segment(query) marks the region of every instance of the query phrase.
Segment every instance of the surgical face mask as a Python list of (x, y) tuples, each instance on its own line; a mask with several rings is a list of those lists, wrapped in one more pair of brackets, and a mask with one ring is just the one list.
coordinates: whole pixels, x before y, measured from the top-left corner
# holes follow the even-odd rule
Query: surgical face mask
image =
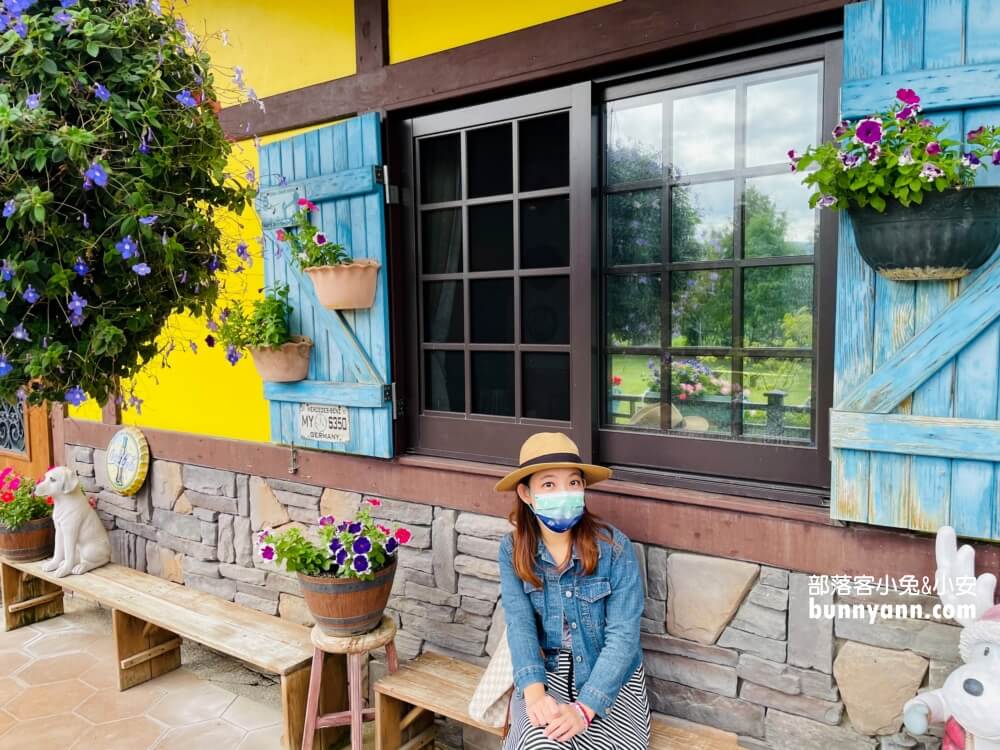
[(580, 490), (548, 493), (534, 495), (534, 502), (533, 510), (536, 516), (546, 527), (555, 532), (562, 533), (572, 528), (582, 517), (585, 511), (584, 500), (584, 492)]

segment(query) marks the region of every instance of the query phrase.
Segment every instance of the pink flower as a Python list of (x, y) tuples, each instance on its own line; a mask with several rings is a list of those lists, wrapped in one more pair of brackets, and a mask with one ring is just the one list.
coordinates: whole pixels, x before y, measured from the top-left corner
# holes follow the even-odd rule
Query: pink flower
[(409, 542), (412, 537), (411, 533), (408, 529), (400, 528), (396, 530), (394, 535), (395, 539), (401, 544), (405, 544)]
[(324, 526), (333, 525), (335, 521), (335, 517), (332, 515), (328, 515), (320, 517), (319, 522), (319, 526)]
[(314, 203), (309, 200), (305, 198), (300, 198), (298, 201), (298, 205), (305, 208), (310, 211), (315, 211), (318, 207)]
[(366, 498), (366, 502), (367, 502), (373, 507), (380, 507), (382, 504), (381, 500), (373, 497), (368, 497), (370, 498)]
[(907, 105), (914, 105), (919, 104), (920, 98), (913, 89), (899, 88), (896, 93), (896, 98), (900, 101)]
[(678, 394), (678, 399), (684, 401), (682, 400), (687, 400), (688, 397), (686, 392), (680, 392), (682, 393)]
[(0, 484), (12, 473), (12, 467), (5, 467), (0, 473)]
[(286, 233), (284, 229), (279, 228), (276, 232), (275, 236), (277, 240), (282, 242), (286, 240)]
[(932, 127), (934, 123), (930, 120), (925, 118), (919, 121), (918, 124), (919, 127)]
[(974, 142), (978, 141), (985, 132), (985, 126), (980, 126), (979, 128), (969, 131), (967, 135), (967, 142)]
[(729, 385), (725, 385), (721, 386), (720, 391), (722, 395), (729, 395), (730, 393), (730, 389)]
[(271, 529), (263, 529), (258, 533), (257, 538), (259, 544), (264, 544), (265, 540), (271, 533)]
[(703, 391), (703, 386), (700, 382), (695, 385), (695, 392), (699, 392)]
[(16, 476), (9, 481), (8, 487), (12, 490), (16, 490), (20, 487), (21, 483), (21, 478)]
[(940, 143), (936, 141), (932, 141), (927, 145), (925, 150), (928, 155), (933, 155), (940, 154), (942, 150)]
[(796, 172), (798, 168), (798, 162), (801, 157), (792, 149), (787, 152), (791, 172)]
[(388, 536), (391, 535), (391, 529), (388, 527), (382, 524), (378, 524), (377, 527), (382, 533)]
[(270, 561), (274, 559), (275, 553), (275, 548), (271, 545), (266, 545), (260, 548), (260, 555), (262, 559)]

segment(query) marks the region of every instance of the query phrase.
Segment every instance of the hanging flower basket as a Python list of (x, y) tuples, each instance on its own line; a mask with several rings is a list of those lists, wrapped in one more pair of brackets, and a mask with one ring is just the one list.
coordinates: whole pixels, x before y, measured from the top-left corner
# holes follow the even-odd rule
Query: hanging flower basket
[(310, 338), (302, 336), (293, 336), (291, 340), (281, 345), (274, 347), (260, 346), (250, 347), (251, 356), (258, 373), (265, 382), (296, 382), (305, 379), (308, 373), (310, 355), (313, 343)]
[(1000, 187), (976, 187), (927, 193), (922, 203), (905, 207), (894, 200), (887, 200), (886, 210), (882, 214), (870, 207), (849, 209), (860, 254), (869, 265), (885, 277), (896, 281), (957, 279), (964, 276), (987, 261), (1000, 244)]
[(0, 556), (12, 562), (25, 562), (41, 560), (52, 557), (54, 551), (55, 533), (54, 524), (50, 516), (29, 521), (13, 529), (0, 523)]
[(364, 259), (341, 264), (310, 267), (303, 270), (311, 279), (320, 303), (325, 307), (332, 310), (367, 309), (374, 305), (380, 263), (374, 260)]

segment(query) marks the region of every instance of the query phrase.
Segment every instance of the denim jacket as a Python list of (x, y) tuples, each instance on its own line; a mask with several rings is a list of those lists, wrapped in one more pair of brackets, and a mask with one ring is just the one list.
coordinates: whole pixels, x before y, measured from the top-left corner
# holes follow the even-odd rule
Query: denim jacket
[(569, 626), (572, 643), (574, 680), (579, 700), (603, 717), (614, 702), (621, 688), (641, 664), (640, 617), (644, 607), (644, 592), (637, 562), (630, 542), (624, 534), (612, 527), (613, 544), (598, 539), (599, 561), (593, 575), (583, 575), (575, 547), (572, 556), (572, 564), (560, 575), (546, 547), (539, 541), (536, 556), (536, 570), (543, 583), (541, 589), (521, 580), (513, 567), (513, 538), (509, 533), (501, 543), (499, 556), (502, 598), (515, 686), (520, 694), (527, 685), (546, 681), (546, 671), (556, 671), (558, 650), (562, 647), (564, 617)]

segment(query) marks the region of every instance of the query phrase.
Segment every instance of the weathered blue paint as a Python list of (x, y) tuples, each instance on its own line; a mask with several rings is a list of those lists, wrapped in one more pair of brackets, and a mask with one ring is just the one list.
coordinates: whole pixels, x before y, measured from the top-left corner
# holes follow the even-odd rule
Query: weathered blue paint
[[(265, 396), (270, 399), (272, 440), (279, 443), (386, 458), (392, 456), (392, 404), (384, 398), (384, 386), (390, 382), (387, 264), (383, 187), (376, 182), (374, 168), (382, 164), (379, 116), (371, 113), (261, 147), (262, 187), (257, 204), (265, 229), (265, 276), (268, 286), (287, 283), (291, 302), (295, 309), (290, 322), (293, 332), (311, 336), (314, 346), (308, 379), (299, 383), (265, 385)], [(306, 197), (318, 206), (311, 219), (334, 242), (342, 244), (353, 258), (373, 258), (381, 263), (374, 307), (367, 310), (329, 312), (318, 303), (311, 281), (289, 257), (288, 247), (275, 241), (275, 230), (290, 227), (299, 197)], [(334, 404), (348, 406), (351, 423), (351, 442), (345, 445), (299, 438), (298, 415), (301, 403)]]
[[(1000, 386), (1000, 254), (961, 282), (893, 283), (875, 276), (859, 259), (847, 219), (842, 217), (839, 247), (834, 412), (832, 419), (832, 515), (837, 518), (931, 531), (948, 522), (964, 536), (1000, 539), (1000, 490), (999, 452)], [(845, 7), (844, 80), (841, 103), (844, 117), (860, 117), (886, 108), (899, 88), (913, 88), (921, 95), (925, 113), (948, 126), (945, 137), (961, 140), (966, 132), (982, 123), (1000, 124), (1000, 4), (990, 0), (870, 0)], [(1000, 172), (983, 180), (983, 184), (1000, 184)]]

